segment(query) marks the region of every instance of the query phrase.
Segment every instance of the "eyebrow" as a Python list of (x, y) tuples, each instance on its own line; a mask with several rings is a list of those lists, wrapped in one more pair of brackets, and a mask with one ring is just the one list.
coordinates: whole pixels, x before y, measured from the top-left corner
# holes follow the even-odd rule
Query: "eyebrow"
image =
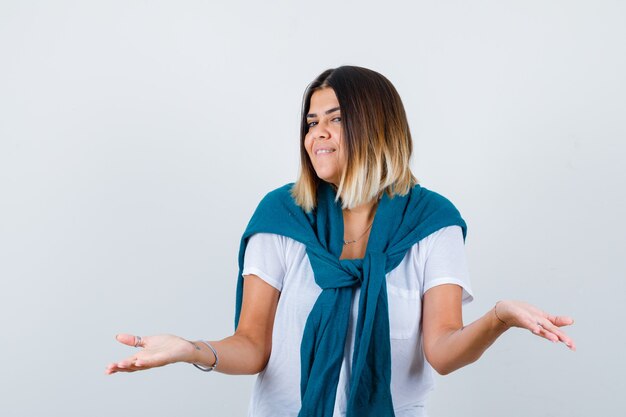
[[(339, 110), (340, 110), (340, 107), (338, 106), (336, 107), (335, 107), (325, 111), (324, 114), (327, 115)], [(307, 114), (306, 118), (312, 118), (317, 117), (317, 114), (313, 113), (308, 113), (310, 114)]]

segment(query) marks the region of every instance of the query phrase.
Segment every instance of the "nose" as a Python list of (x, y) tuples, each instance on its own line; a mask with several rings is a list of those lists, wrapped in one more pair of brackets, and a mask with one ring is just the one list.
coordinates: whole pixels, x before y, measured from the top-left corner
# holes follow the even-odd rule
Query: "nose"
[(329, 131), (324, 123), (319, 122), (319, 123), (314, 126), (310, 128), (312, 135), (313, 139), (328, 139), (329, 135)]

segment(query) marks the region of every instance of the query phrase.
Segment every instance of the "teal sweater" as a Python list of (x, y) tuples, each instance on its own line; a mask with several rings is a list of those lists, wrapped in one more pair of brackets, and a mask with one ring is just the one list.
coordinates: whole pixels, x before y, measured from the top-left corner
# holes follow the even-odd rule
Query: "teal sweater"
[(256, 233), (272, 233), (292, 238), (304, 245), (314, 273), (315, 281), (322, 290), (307, 319), (301, 344), (301, 404), (300, 417), (330, 417), (333, 413), (334, 403), (349, 322), (354, 287), (361, 287), (347, 413), (348, 417), (381, 417), (394, 416), (390, 387), (391, 377), (391, 366), (388, 305), (385, 275), (399, 265), (408, 250), (418, 241), (444, 227), (454, 225), (460, 226), (466, 237), (466, 225), (456, 208), (445, 197), (417, 185), (405, 196), (390, 197), (385, 193), (379, 202), (371, 230), (364, 259), (339, 260), (343, 247), (343, 212), (334, 190), (330, 185), (323, 183), (318, 187), (317, 208), (308, 214), (295, 204), (290, 192), (293, 184), (288, 184), (267, 194), (255, 211), (242, 237), (240, 246), (235, 321), (237, 327), (243, 295), (243, 280), (242, 273), (245, 250), (249, 237)]

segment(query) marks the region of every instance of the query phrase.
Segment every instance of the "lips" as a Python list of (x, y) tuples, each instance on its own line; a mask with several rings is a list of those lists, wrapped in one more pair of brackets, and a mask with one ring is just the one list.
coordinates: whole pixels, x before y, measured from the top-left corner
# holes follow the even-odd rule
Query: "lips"
[(313, 151), (315, 155), (320, 155), (329, 154), (334, 152), (337, 151), (333, 148), (323, 147), (325, 148), (319, 148)]

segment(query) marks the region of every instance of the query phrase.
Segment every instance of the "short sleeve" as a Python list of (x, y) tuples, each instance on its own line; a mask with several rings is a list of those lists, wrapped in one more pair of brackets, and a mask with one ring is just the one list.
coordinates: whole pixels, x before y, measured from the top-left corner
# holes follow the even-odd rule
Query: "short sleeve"
[(462, 302), (465, 304), (473, 300), (473, 293), (471, 287), (463, 237), (461, 228), (458, 226), (448, 226), (437, 231), (421, 241), (420, 244), (425, 246), (419, 251), (425, 254), (424, 265), (424, 276), (423, 293), (429, 289), (442, 284), (456, 284), (463, 288), (463, 295)]
[(279, 235), (267, 233), (258, 233), (251, 236), (248, 240), (244, 256), (244, 262), (242, 276), (251, 275), (256, 275), (273, 287), (281, 291), (286, 270), (285, 263), (285, 238)]

